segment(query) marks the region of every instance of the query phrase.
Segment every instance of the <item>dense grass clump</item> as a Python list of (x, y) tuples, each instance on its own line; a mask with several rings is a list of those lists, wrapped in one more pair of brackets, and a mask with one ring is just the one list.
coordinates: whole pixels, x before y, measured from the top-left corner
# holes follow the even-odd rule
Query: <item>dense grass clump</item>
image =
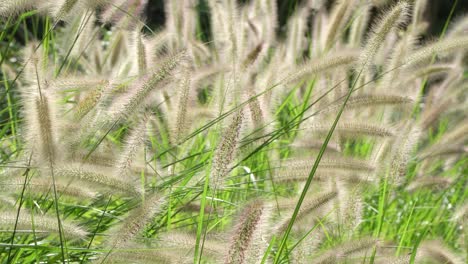
[[(467, 76), (466, 71), (468, 43), (466, 18), (448, 19), (439, 39), (421, 40), (429, 22), (421, 20), (427, 1), (362, 1), (358, 0), (302, 1), (286, 23), (285, 37), (279, 31), (276, 0), (242, 1), (193, 0), (165, 1), (166, 26), (155, 32), (145, 24), (142, 15), (147, 1), (96, 0), (30, 1), (3, 0), (0, 4), (1, 81), (0, 256), (2, 263), (400, 263), (466, 263), (467, 180), (468, 176)], [(200, 12), (199, 5), (207, 5), (209, 13)], [(209, 30), (200, 26), (209, 20)]]

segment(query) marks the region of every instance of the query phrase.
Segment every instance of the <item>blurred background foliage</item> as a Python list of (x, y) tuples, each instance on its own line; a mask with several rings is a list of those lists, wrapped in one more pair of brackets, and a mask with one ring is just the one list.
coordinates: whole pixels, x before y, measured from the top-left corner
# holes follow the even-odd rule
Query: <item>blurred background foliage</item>
[[(442, 31), (444, 24), (452, 9), (455, 5), (453, 17), (457, 17), (468, 12), (468, 0), (429, 0), (428, 3), (431, 6), (425, 10), (425, 19), (430, 23), (427, 37), (437, 36)], [(150, 0), (146, 12), (146, 21), (151, 28), (158, 28), (163, 26), (165, 21), (164, 6), (163, 0)], [(293, 14), (297, 7), (301, 5), (306, 0), (278, 0), (278, 16), (280, 28), (280, 33), (284, 33), (286, 22), (290, 15)], [(198, 11), (203, 23), (202, 28), (207, 32), (209, 32), (208, 6), (204, 0), (199, 0)], [(387, 2), (382, 4), (380, 8), (387, 6), (390, 6), (397, 1), (371, 0), (374, 2)], [(331, 8), (334, 1), (327, 1), (328, 8)], [(256, 0), (239, 0), (240, 4)], [(376, 15), (378, 10), (374, 10)]]

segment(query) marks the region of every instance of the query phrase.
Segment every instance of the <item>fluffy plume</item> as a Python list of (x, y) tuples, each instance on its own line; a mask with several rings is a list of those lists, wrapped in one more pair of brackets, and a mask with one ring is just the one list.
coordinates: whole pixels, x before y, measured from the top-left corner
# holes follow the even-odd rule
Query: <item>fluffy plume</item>
[[(394, 131), (386, 126), (375, 125), (364, 123), (341, 123), (336, 127), (335, 131), (341, 135), (350, 136), (358, 136), (362, 135), (366, 136), (385, 137), (389, 137), (394, 135)], [(307, 126), (302, 129), (310, 130), (314, 132), (327, 133), (331, 125), (318, 125), (314, 126)]]
[(324, 71), (336, 69), (337, 67), (350, 65), (357, 61), (358, 55), (354, 52), (344, 52), (336, 54), (326, 56), (323, 58), (318, 58), (298, 67), (298, 69), (295, 69), (285, 77), (281, 80), (286, 84), (301, 79), (305, 77), (310, 77), (310, 76)]
[[(323, 140), (312, 139), (309, 137), (304, 136), (304, 138), (299, 138), (294, 141), (290, 146), (295, 148), (314, 149), (319, 150), (323, 144)], [(327, 151), (328, 153), (333, 152), (341, 152), (341, 148), (339, 144), (336, 142), (329, 142), (327, 146)]]
[(144, 75), (146, 72), (148, 67), (147, 64), (147, 57), (146, 48), (142, 34), (138, 29), (135, 34), (135, 39), (136, 45), (135, 43), (136, 49), (136, 53), (138, 61), (138, 71), (139, 75)]
[(414, 191), (425, 188), (438, 189), (443, 189), (448, 187), (453, 181), (453, 179), (445, 177), (419, 177), (411, 182), (407, 187), (406, 189), (409, 191)]
[[(346, 109), (351, 109), (368, 107), (385, 106), (390, 106), (394, 105), (399, 106), (403, 106), (411, 104), (414, 100), (408, 96), (392, 94), (378, 94), (372, 93), (370, 94), (362, 94), (351, 96), (346, 105)], [(329, 107), (328, 107), (323, 110), (322, 109), (322, 113), (326, 113), (332, 111), (337, 111), (343, 102), (340, 102), (331, 104)]]
[(406, 173), (407, 165), (411, 154), (414, 150), (420, 136), (420, 131), (418, 128), (407, 125), (400, 133), (395, 139), (396, 144), (393, 147), (392, 152), (390, 158), (390, 180), (395, 183), (399, 184), (401, 179)]
[(108, 188), (111, 190), (136, 196), (140, 196), (141, 192), (136, 186), (136, 184), (134, 184), (125, 179), (118, 178), (112, 175), (109, 175), (109, 168), (103, 168), (95, 165), (75, 164), (68, 164), (70, 165), (57, 166), (54, 170), (56, 177), (64, 177), (68, 178), (72, 180), (75, 179), (80, 180), (86, 182), (97, 184), (103, 187)]
[(320, 254), (319, 256), (315, 257), (312, 263), (317, 264), (333, 263), (337, 263), (342, 261), (346, 261), (348, 257), (361, 253), (361, 254), (365, 255), (366, 251), (370, 251), (374, 247), (378, 245), (378, 240), (371, 238), (360, 238), (362, 239), (348, 241), (330, 249)]
[(411, 255), (407, 255), (409, 256), (395, 257), (391, 256), (391, 257), (384, 256), (376, 258), (376, 262), (374, 263), (383, 264), (406, 264), (410, 263)]
[(362, 1), (360, 6), (358, 10), (362, 10), (362, 14), (355, 18), (351, 25), (349, 42), (354, 45), (360, 45), (365, 34), (365, 31), (368, 25), (368, 22), (370, 18), (371, 14), (371, 5), (368, 4)]
[(29, 10), (35, 7), (37, 3), (37, 1), (31, 0), (5, 0), (0, 2), (0, 17), (7, 17), (11, 15), (16, 15), (23, 11), (28, 10)]
[[(24, 179), (20, 178), (9, 179), (4, 181), (0, 184), (0, 190), (6, 192), (10, 192), (14, 190), (21, 191), (25, 187), (28, 192), (34, 194), (40, 195), (44, 195), (52, 191), (53, 186), (50, 180), (39, 178), (34, 177), (26, 183), (26, 187), (24, 184)], [(56, 192), (60, 195), (65, 195), (69, 197), (76, 198), (93, 198), (96, 196), (96, 192), (85, 186), (78, 187), (68, 183), (60, 181), (55, 183)]]
[(133, 28), (141, 23), (140, 17), (147, 3), (147, 0), (112, 0), (106, 1), (106, 5), (101, 15), (101, 20), (106, 23), (112, 23), (116, 25), (116, 27), (124, 29), (129, 29)]
[(33, 88), (28, 95), (25, 91), (24, 99), (27, 130), (28, 129), (26, 136), (28, 140), (29, 147), (38, 161), (48, 166), (54, 163), (58, 149), (58, 128), (55, 104), (56, 103), (51, 95), (49, 90), (45, 90), (43, 86), (33, 86)]
[(75, 109), (76, 109), (74, 113), (74, 117), (77, 121), (81, 119), (86, 115), (97, 105), (99, 101), (102, 97), (105, 91), (109, 85), (109, 83), (105, 82), (100, 82), (95, 86), (96, 88), (88, 92), (84, 98), (78, 102), (78, 103)]
[(140, 206), (132, 210), (129, 215), (125, 218), (123, 222), (118, 229), (114, 230), (114, 234), (112, 238), (108, 241), (108, 245), (112, 246), (112, 249), (119, 249), (124, 247), (136, 237), (143, 229), (147, 225), (154, 215), (158, 213), (162, 208), (165, 204), (164, 199), (157, 195), (152, 195), (145, 200)]
[[(312, 213), (316, 212), (328, 203), (337, 196), (337, 191), (328, 191), (330, 192), (325, 192), (309, 198), (304, 200), (302, 205), (296, 218), (296, 221), (299, 221)], [(275, 224), (274, 231), (278, 234), (282, 233), (288, 225), (291, 218), (287, 217)], [(314, 218), (320, 218), (321, 214), (322, 213), (314, 214)]]
[(419, 248), (418, 253), (418, 261), (428, 260), (433, 261), (436, 263), (457, 264), (462, 264), (467, 262), (459, 256), (439, 241), (428, 241), (422, 243)]
[(72, 12), (72, 10), (75, 12), (82, 13), (79, 11), (84, 11), (84, 10), (81, 6), (80, 8), (81, 1), (77, 0), (62, 0), (56, 1), (47, 0), (40, 2), (40, 8), (44, 10), (57, 20), (57, 21), (66, 19)]
[[(326, 169), (340, 169), (354, 171), (359, 171), (370, 172), (375, 170), (375, 166), (370, 162), (363, 160), (356, 159), (338, 156), (329, 155), (323, 157), (319, 165), (319, 168)], [(313, 157), (308, 159), (292, 159), (283, 161), (281, 165), (282, 167), (301, 168), (310, 168), (311, 170), (314, 161)]]
[[(373, 181), (371, 174), (363, 172), (355, 171), (349, 171), (331, 168), (325, 168), (323, 169), (319, 168), (314, 176), (314, 180), (326, 182), (331, 178), (334, 177), (347, 182), (354, 183), (360, 183), (369, 181)], [(273, 170), (274, 172), (273, 180), (276, 182), (298, 182), (306, 181), (309, 175), (311, 168), (310, 166), (304, 167), (284, 166)]]
[(40, 140), (39, 144), (40, 156), (43, 160), (50, 161), (54, 161), (56, 153), (56, 148), (54, 142), (54, 138), (52, 124), (51, 124), (53, 119), (50, 114), (49, 102), (46, 97), (43, 96), (36, 99), (35, 103), (37, 111), (37, 118), (40, 130)]
[(178, 143), (185, 135), (186, 131), (188, 127), (188, 119), (187, 115), (190, 89), (191, 89), (191, 79), (187, 69), (184, 75), (180, 81), (179, 90), (179, 95), (177, 105), (178, 105), (176, 117), (173, 140), (174, 138), (174, 143)]
[(145, 248), (141, 249), (137, 248), (137, 249), (124, 250), (118, 251), (113, 252), (111, 256), (107, 257), (104, 263), (120, 263), (124, 264), (130, 261), (133, 263), (146, 263), (150, 264), (154, 263), (167, 264), (176, 264), (183, 263), (184, 258), (179, 255), (178, 252), (170, 252), (166, 249), (149, 249)]
[[(0, 225), (4, 228), (14, 228), (16, 221), (18, 224), (17, 229), (32, 230), (38, 232), (59, 233), (57, 222), (57, 218), (55, 217), (44, 215), (34, 215), (34, 218), (30, 214), (25, 212), (21, 212), (18, 219), (16, 212), (7, 212), (3, 211), (0, 215)], [(67, 238), (72, 239), (84, 239), (88, 234), (84, 229), (77, 225), (71, 222), (61, 219), (61, 228)], [(32, 222), (33, 218), (35, 222)], [(34, 223), (34, 229), (33, 228), (33, 223)]]
[(253, 201), (245, 207), (233, 234), (227, 255), (224, 263), (236, 264), (247, 263), (246, 261), (249, 257), (256, 262), (258, 259), (259, 255), (256, 256), (248, 255), (248, 252), (256, 254), (261, 254), (261, 252), (256, 252), (250, 247), (259, 247), (262, 241), (256, 241), (253, 239), (259, 239), (262, 233), (264, 233), (262, 229), (265, 228), (262, 216), (268, 213), (268, 211), (264, 205), (264, 203), (260, 201)]
[(220, 142), (218, 146), (215, 150), (213, 156), (212, 167), (210, 177), (210, 184), (211, 188), (215, 189), (221, 185), (228, 173), (228, 167), (233, 160), (234, 160), (240, 132), (243, 120), (243, 110), (239, 109), (234, 115), (232, 120), (230, 124), (223, 132), (224, 132)]
[(147, 116), (143, 116), (139, 121), (139, 122), (130, 132), (128, 136), (125, 140), (125, 144), (124, 145), (123, 150), (116, 164), (117, 169), (116, 172), (119, 178), (127, 179), (131, 179), (130, 175), (131, 173), (131, 166), (134, 158), (139, 148), (144, 144), (147, 133), (147, 126), (148, 120)]
[(111, 107), (111, 112), (114, 120), (120, 118), (127, 116), (134, 112), (136, 108), (140, 105), (149, 94), (152, 91), (157, 88), (160, 83), (171, 75), (173, 71), (179, 64), (184, 57), (185, 57), (184, 52), (175, 55), (168, 59), (150, 73), (146, 75), (138, 82), (129, 89), (129, 94), (114, 103)]
[(440, 55), (439, 56), (452, 53), (456, 51), (462, 51), (467, 49), (468, 45), (468, 36), (459, 36), (461, 37), (456, 37), (444, 39), (416, 50), (408, 55), (403, 62), (407, 67), (421, 64), (430, 60), (436, 55)]
[(387, 36), (388, 33), (394, 28), (405, 22), (407, 16), (409, 11), (409, 4), (405, 1), (399, 1), (396, 5), (391, 8), (381, 19), (372, 30), (373, 33), (370, 35), (364, 48), (364, 51), (360, 59), (360, 65), (364, 67), (369, 67), (372, 62), (375, 55)]
[(325, 46), (327, 49), (331, 48), (334, 44), (338, 35), (344, 32), (339, 32), (345, 25), (348, 21), (351, 15), (355, 0), (342, 0), (336, 2), (332, 12), (332, 16), (330, 24), (328, 28), (327, 35), (325, 41)]
[[(176, 250), (184, 250), (193, 251), (195, 248), (196, 236), (190, 234), (179, 232), (174, 231), (162, 235), (160, 243), (161, 245), (169, 250), (173, 249)], [(213, 258), (218, 259), (222, 256), (222, 252), (224, 252), (228, 245), (225, 241), (221, 241), (217, 239), (212, 238), (208, 236), (205, 240), (203, 244), (203, 256), (209, 256)]]

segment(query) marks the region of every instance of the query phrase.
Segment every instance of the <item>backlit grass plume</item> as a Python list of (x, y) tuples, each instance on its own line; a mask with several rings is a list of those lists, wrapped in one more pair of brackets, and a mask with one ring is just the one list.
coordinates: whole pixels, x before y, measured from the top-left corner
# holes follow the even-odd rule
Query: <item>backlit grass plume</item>
[(221, 187), (222, 184), (229, 171), (229, 165), (234, 161), (239, 135), (243, 120), (243, 113), (242, 109), (235, 113), (230, 124), (223, 132), (220, 143), (214, 152), (212, 168), (210, 176), (210, 186), (214, 189)]
[[(59, 230), (57, 227), (57, 220), (55, 217), (46, 215), (35, 215), (33, 216), (25, 212), (21, 212), (18, 218), (16, 212), (8, 212), (4, 211), (0, 217), (0, 224), (4, 229), (11, 230), (15, 227), (19, 230), (24, 230), (30, 233), (36, 232), (39, 234), (42, 232), (44, 232), (59, 234)], [(62, 225), (63, 231), (65, 235), (70, 241), (80, 239), (85, 239), (88, 234), (88, 232), (79, 226), (74, 223), (62, 220)]]
[(254, 201), (247, 205), (244, 209), (240, 217), (239, 222), (234, 231), (226, 257), (225, 263), (248, 263), (247, 260), (251, 262), (256, 262), (260, 260), (261, 253), (265, 248), (258, 245), (262, 243), (260, 234), (264, 233), (263, 230), (268, 223), (263, 215), (268, 214), (268, 210), (262, 201)]

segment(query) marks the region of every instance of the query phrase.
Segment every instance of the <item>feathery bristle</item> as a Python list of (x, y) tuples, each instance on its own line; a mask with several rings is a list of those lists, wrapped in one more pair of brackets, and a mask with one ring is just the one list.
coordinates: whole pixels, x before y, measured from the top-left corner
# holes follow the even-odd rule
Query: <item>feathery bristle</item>
[(349, 257), (362, 252), (362, 254), (366, 255), (365, 253), (370, 250), (374, 247), (378, 245), (378, 240), (371, 238), (360, 238), (362, 239), (348, 241), (330, 249), (322, 253), (313, 259), (313, 264), (323, 264), (328, 263), (330, 264), (335, 263), (339, 263), (346, 260)]
[(455, 37), (444, 39), (416, 50), (416, 51), (410, 53), (405, 59), (402, 63), (408, 67), (421, 64), (430, 60), (436, 55), (443, 56), (441, 55), (449, 54), (456, 51), (462, 51), (468, 49), (468, 37), (466, 36)]
[(109, 84), (109, 80), (84, 76), (78, 76), (76, 77), (60, 78), (56, 79), (51, 82), (51, 87), (55, 89), (58, 92), (65, 92), (72, 91), (76, 90), (81, 91), (95, 90), (96, 86), (101, 87)]
[(357, 61), (358, 56), (355, 52), (349, 51), (351, 52), (341, 52), (337, 54), (331, 55), (321, 58), (314, 59), (300, 66), (289, 73), (285, 77), (281, 79), (284, 84), (286, 84), (322, 72), (335, 69), (339, 67), (342, 67), (351, 65)]
[(336, 2), (334, 8), (332, 12), (332, 17), (325, 41), (325, 46), (327, 49), (331, 48), (336, 40), (337, 36), (340, 32), (338, 31), (345, 25), (349, 19), (352, 13), (351, 11), (353, 7), (355, 0), (342, 0)]
[[(374, 165), (368, 161), (350, 158), (330, 155), (323, 157), (319, 165), (319, 168), (324, 169), (340, 169), (354, 171), (358, 171), (371, 172), (375, 170), (375, 165)], [(300, 159), (299, 158), (295, 159), (283, 160), (281, 167), (290, 168), (307, 168), (311, 169), (313, 164), (314, 160), (313, 158), (305, 159)]]
[(76, 110), (74, 114), (74, 118), (77, 120), (81, 119), (91, 111), (97, 104), (103, 95), (105, 89), (106, 89), (104, 85), (100, 85), (96, 87), (96, 89), (91, 91), (86, 94), (85, 98), (79, 101), (76, 107)]
[(433, 125), (441, 115), (442, 113), (448, 109), (453, 102), (449, 99), (445, 99), (447, 100), (443, 100), (437, 104), (437, 105), (430, 108), (426, 108), (424, 112), (421, 115), (420, 124), (421, 122), (421, 127), (422, 129), (426, 129)]
[(130, 29), (141, 23), (139, 18), (143, 11), (148, 1), (146, 0), (117, 0), (113, 1), (106, 1), (107, 3), (101, 15), (101, 20), (106, 23), (112, 23), (116, 25), (116, 27), (124, 29)]
[(54, 172), (57, 177), (64, 177), (72, 179), (77, 179), (86, 182), (98, 184), (111, 190), (129, 194), (139, 197), (141, 194), (141, 192), (136, 185), (124, 179), (115, 177), (113, 175), (109, 175), (108, 171), (110, 171), (109, 168), (102, 168), (98, 166), (87, 165), (81, 164), (67, 164), (69, 165), (58, 166), (54, 168)]
[(409, 191), (414, 191), (425, 188), (438, 189), (443, 189), (449, 186), (453, 181), (453, 179), (445, 177), (419, 177), (411, 182), (407, 187), (406, 189)]
[(263, 228), (259, 225), (261, 224), (262, 215), (266, 213), (266, 209), (262, 201), (253, 201), (243, 209), (243, 213), (241, 216), (231, 239), (231, 243), (224, 263), (235, 264), (246, 263), (247, 253), (249, 248), (253, 246), (252, 243), (257, 243), (260, 241), (252, 241), (255, 237), (255, 233), (259, 228)]
[[(44, 215), (34, 215), (34, 223), (32, 220), (32, 216), (24, 211), (20, 213), (19, 218), (17, 218), (17, 212), (7, 212), (3, 211), (0, 215), (0, 225), (6, 228), (14, 227), (17, 222), (17, 229), (32, 230), (38, 232), (42, 231), (52, 233), (60, 233), (57, 225), (57, 218), (55, 217)], [(61, 219), (61, 228), (67, 237), (72, 240), (75, 239), (84, 239), (88, 234), (84, 229), (73, 223), (65, 220)]]
[(372, 31), (373, 32), (370, 36), (364, 48), (364, 51), (360, 59), (360, 65), (363, 67), (369, 67), (369, 64), (373, 62), (373, 59), (379, 49), (390, 31), (406, 21), (406, 17), (408, 16), (409, 8), (409, 4), (405, 1), (399, 1), (396, 5), (391, 8), (379, 22), (374, 25), (376, 25)]
[(130, 93), (121, 100), (117, 101), (112, 105), (110, 110), (112, 114), (115, 118), (119, 118), (124, 117), (133, 113), (138, 106), (144, 101), (151, 91), (157, 88), (159, 83), (170, 76), (174, 69), (180, 64), (181, 60), (185, 57), (185, 53), (181, 52), (165, 61), (162, 65), (151, 72), (151, 73), (144, 76), (142, 80), (134, 85), (130, 88)]
[(252, 122), (254, 124), (254, 128), (259, 128), (259, 129), (263, 130), (264, 120), (264, 111), (263, 111), (260, 103), (256, 94), (250, 88), (247, 93), (250, 99), (248, 106), (251, 114)]
[[(336, 127), (335, 131), (341, 135), (350, 136), (358, 136), (362, 135), (366, 136), (385, 137), (391, 137), (396, 133), (391, 129), (387, 128), (387, 126), (376, 125), (372, 124), (364, 123), (359, 123), (341, 123)], [(323, 133), (327, 133), (331, 125), (318, 125), (314, 126), (308, 126), (301, 129), (310, 130), (314, 132)]]
[(136, 47), (138, 63), (138, 69), (139, 75), (141, 75), (145, 74), (147, 70), (147, 66), (146, 49), (143, 39), (142, 33), (138, 30), (137, 30), (135, 38), (136, 38)]
[[(390, 94), (360, 94), (358, 95), (351, 96), (346, 105), (346, 109), (351, 109), (368, 107), (381, 106), (385, 106), (400, 105), (404, 106), (413, 103), (413, 99), (407, 96), (398, 95)], [(320, 112), (325, 113), (338, 110), (342, 103), (341, 102), (332, 104)]]
[[(21, 191), (25, 187), (31, 193), (39, 195), (43, 195), (53, 190), (53, 186), (51, 181), (46, 179), (40, 178), (34, 178), (28, 181), (26, 185), (24, 179), (20, 178), (13, 178), (15, 179), (4, 180), (0, 185), (0, 190), (7, 192), (14, 190)], [(79, 187), (63, 182), (55, 182), (55, 188), (58, 194), (63, 195), (74, 198), (94, 198), (97, 193), (84, 186)]]
[(380, 264), (409, 264), (411, 259), (411, 255), (407, 256), (398, 257), (390, 256), (385, 256), (377, 257), (375, 263)]
[(124, 141), (124, 144), (122, 152), (118, 159), (116, 165), (116, 169), (117, 167), (116, 173), (119, 178), (126, 179), (131, 179), (130, 175), (132, 171), (130, 169), (134, 158), (138, 150), (143, 144), (145, 142), (145, 138), (147, 133), (147, 126), (148, 118), (145, 116), (140, 119), (138, 124), (131, 130), (128, 136)]
[(421, 133), (419, 129), (408, 124), (398, 135), (395, 139), (395, 143), (396, 143), (393, 147), (392, 152), (390, 158), (390, 180), (394, 183), (399, 184), (402, 176), (406, 175), (407, 165), (411, 154), (417, 144)]
[[(39, 153), (39, 159), (48, 163), (54, 163), (57, 150), (55, 139), (54, 128), (52, 122), (56, 120), (51, 114), (52, 114), (50, 107), (50, 99), (43, 93), (42, 95), (38, 96), (34, 99), (35, 111), (37, 116), (35, 122), (36, 124), (30, 124), (32, 125), (31, 129), (38, 129), (39, 134), (37, 138), (40, 142), (34, 142), (38, 145)], [(37, 124), (38, 128), (35, 127)]]
[(66, 19), (66, 17), (70, 14), (72, 10), (78, 10), (79, 0), (64, 0), (54, 1), (46, 0), (41, 3), (42, 7), (42, 9), (44, 9), (53, 17), (57, 20), (57, 21)]
[[(314, 212), (315, 212), (324, 206), (337, 196), (338, 193), (335, 191), (331, 191), (327, 192), (324, 192), (305, 200), (304, 201), (300, 209), (296, 218), (296, 221), (299, 221)], [(287, 217), (275, 224), (274, 231), (278, 234), (283, 232), (286, 228), (291, 218)], [(320, 214), (316, 214), (313, 218), (320, 218)]]
[(217, 189), (221, 185), (228, 173), (228, 167), (230, 163), (234, 160), (240, 132), (243, 121), (243, 110), (239, 109), (235, 114), (230, 124), (223, 132), (224, 132), (220, 142), (214, 152), (210, 177), (210, 188)]
[(112, 239), (107, 243), (114, 248), (119, 249), (123, 248), (139, 234), (152, 218), (156, 214), (161, 210), (165, 203), (163, 198), (157, 195), (152, 195), (154, 196), (149, 197), (138, 207), (132, 210), (128, 216), (125, 219), (119, 228), (115, 230)]
[[(312, 139), (309, 137), (305, 137), (304, 135), (304, 138), (297, 138), (294, 142), (290, 144), (290, 147), (296, 148), (313, 149), (319, 150), (322, 146), (324, 141), (316, 139)], [(338, 142), (329, 142), (326, 149), (328, 153), (333, 152), (341, 152), (341, 148)]]
[[(352, 172), (344, 170), (329, 168), (319, 168), (314, 176), (314, 180), (326, 182), (331, 178), (335, 177), (341, 180), (351, 183), (358, 183), (369, 182), (374, 180), (370, 174), (365, 173), (357, 171), (352, 171)], [(273, 170), (274, 172), (273, 181), (278, 182), (297, 182), (306, 181), (309, 176), (311, 167), (303, 167), (285, 166)]]
[[(160, 244), (169, 250), (173, 249), (178, 250), (187, 250), (192, 251), (195, 249), (196, 237), (195, 235), (179, 232), (173, 232), (175, 231), (162, 235)], [(204, 242), (203, 247), (203, 252), (205, 256), (209, 256), (218, 259), (222, 256), (222, 252), (224, 251), (228, 245), (223, 241), (221, 241), (207, 237)]]
[(461, 121), (458, 126), (442, 136), (441, 142), (446, 143), (457, 143), (461, 141), (465, 140), (468, 134), (468, 120), (466, 119), (462, 121)]
[(97, 262), (110, 263), (137, 263), (141, 264), (146, 263), (150, 264), (154, 263), (169, 264), (188, 264), (187, 258), (186, 254), (182, 254), (181, 250), (184, 248), (169, 248), (165, 246), (152, 248), (141, 244), (136, 242), (128, 242), (125, 248), (114, 248), (111, 253), (107, 255), (105, 260), (98, 259)]
[(6, 17), (19, 14), (20, 13), (26, 10), (32, 9), (36, 6), (37, 2), (33, 0), (5, 0), (0, 2), (0, 17)]
[(262, 209), (262, 213), (258, 221), (257, 226), (253, 232), (251, 242), (249, 247), (247, 248), (245, 262), (248, 263), (257, 263), (261, 262), (264, 253), (269, 245), (267, 241), (267, 237), (271, 234), (269, 234), (271, 227), (270, 221), (272, 216), (272, 208), (269, 204), (264, 204)]
[(178, 105), (174, 133), (174, 143), (178, 143), (184, 137), (188, 127), (188, 122), (187, 113), (188, 109), (189, 95), (191, 88), (191, 79), (190, 75), (187, 69), (182, 78), (180, 82), (179, 89), (179, 95), (177, 105)]
[(453, 264), (460, 264), (467, 263), (463, 259), (439, 241), (428, 241), (422, 243), (419, 248), (418, 253), (418, 261), (430, 260), (434, 260), (438, 263)]

